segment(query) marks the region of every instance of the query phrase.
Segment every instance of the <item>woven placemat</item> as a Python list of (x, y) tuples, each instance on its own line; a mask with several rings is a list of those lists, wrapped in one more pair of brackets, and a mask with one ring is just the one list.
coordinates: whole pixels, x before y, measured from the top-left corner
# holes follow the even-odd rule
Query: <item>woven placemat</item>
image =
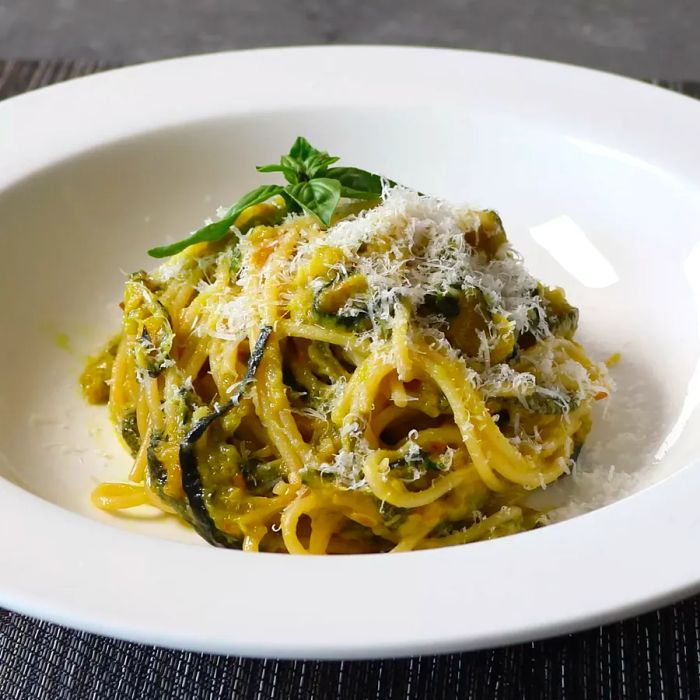
[[(0, 609), (0, 700), (159, 699), (294, 698), (325, 699), (334, 697), (387, 700), (399, 698), (498, 698), (518, 700), (522, 698), (651, 698), (700, 698), (700, 596), (627, 621), (573, 635), (494, 650), (438, 656), (368, 662), (296, 662), (236, 658), (175, 651), (124, 642), (72, 630)], [(108, 68), (108, 64), (79, 61), (0, 61), (0, 99), (35, 88)], [(700, 97), (700, 83), (655, 82), (671, 89)]]

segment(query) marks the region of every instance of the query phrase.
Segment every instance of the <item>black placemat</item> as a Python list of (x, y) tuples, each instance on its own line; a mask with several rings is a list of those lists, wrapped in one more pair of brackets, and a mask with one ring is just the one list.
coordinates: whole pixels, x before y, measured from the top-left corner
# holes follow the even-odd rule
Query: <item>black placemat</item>
[[(0, 700), (147, 699), (153, 698), (218, 700), (225, 698), (348, 698), (388, 700), (396, 698), (553, 698), (700, 698), (700, 596), (643, 616), (578, 634), (494, 650), (438, 656), (367, 662), (296, 662), (228, 657), (175, 651), (124, 642), (72, 630), (0, 609)], [(106, 69), (108, 64), (78, 61), (0, 61), (0, 99), (48, 84)], [(700, 83), (653, 81), (671, 89), (700, 97)]]

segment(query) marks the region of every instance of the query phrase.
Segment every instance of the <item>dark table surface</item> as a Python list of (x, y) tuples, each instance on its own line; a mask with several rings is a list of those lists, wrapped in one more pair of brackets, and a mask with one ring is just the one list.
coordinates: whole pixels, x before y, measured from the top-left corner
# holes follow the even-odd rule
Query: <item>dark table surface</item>
[(443, 46), (520, 54), (592, 67), (639, 77), (659, 75), (688, 79), (700, 77), (700, 44), (697, 40), (700, 6), (697, 0), (560, 0), (399, 0), (195, 0), (0, 0), (0, 50), (3, 56), (17, 56), (109, 59), (130, 63), (177, 55), (265, 46), (356, 43)]
[[(700, 596), (639, 617), (576, 634), (494, 650), (393, 660), (358, 662), (281, 661), (273, 659), (247, 659), (168, 650), (111, 639), (69, 629), (0, 609), (0, 700), (146, 699), (157, 698), (217, 700), (221, 698), (374, 698), (385, 700), (396, 698), (595, 698), (700, 698)], [(106, 68), (105, 64), (92, 61), (0, 61), (0, 100), (31, 89)], [(661, 82), (665, 87), (700, 97), (700, 83)]]

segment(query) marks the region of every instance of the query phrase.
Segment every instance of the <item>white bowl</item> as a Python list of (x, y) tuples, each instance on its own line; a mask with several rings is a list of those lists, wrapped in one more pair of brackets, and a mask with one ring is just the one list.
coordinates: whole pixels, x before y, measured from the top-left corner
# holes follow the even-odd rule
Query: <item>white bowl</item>
[[(560, 633), (660, 605), (700, 588), (699, 444), (700, 348), (700, 104), (659, 89), (600, 73), (532, 60), (444, 50), (340, 47), (254, 51), (190, 58), (125, 69), (49, 88), (0, 104), (0, 219), (2, 327), (0, 377), (0, 605), (75, 627), (139, 641), (205, 651), (291, 657), (368, 657), (469, 649)], [(276, 159), (299, 133), (352, 163), (387, 174), (426, 192), (497, 209), (531, 270), (549, 283), (564, 285), (581, 311), (581, 336), (599, 358), (621, 350), (616, 401), (590, 437), (587, 459), (599, 467), (588, 480), (605, 500), (613, 489), (620, 499), (611, 506), (532, 532), (485, 543), (407, 554), (309, 558), (219, 550), (203, 545), (192, 533), (170, 520), (143, 513), (119, 516), (100, 514), (89, 504), (89, 491), (98, 480), (123, 477), (129, 466), (107, 422), (105, 410), (84, 405), (76, 382), (83, 358), (116, 328), (123, 271), (151, 265), (145, 249), (191, 230), (216, 209), (260, 181), (252, 166)], [(622, 499), (626, 478), (637, 493)]]

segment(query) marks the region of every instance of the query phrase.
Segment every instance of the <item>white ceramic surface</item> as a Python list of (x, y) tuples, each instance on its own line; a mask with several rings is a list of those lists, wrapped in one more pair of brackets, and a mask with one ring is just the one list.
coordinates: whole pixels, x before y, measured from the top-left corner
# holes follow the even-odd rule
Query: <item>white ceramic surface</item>
[[(367, 657), (476, 648), (554, 634), (631, 614), (699, 589), (700, 397), (700, 103), (640, 83), (577, 68), (503, 56), (427, 49), (338, 47), (255, 51), (190, 58), (125, 69), (42, 90), (0, 104), (0, 334), (0, 604), (59, 623), (134, 640), (205, 651), (291, 657)], [(129, 467), (100, 408), (84, 406), (76, 384), (82, 360), (116, 326), (122, 273), (152, 264), (145, 249), (194, 228), (216, 208), (262, 180), (252, 166), (277, 159), (298, 133), (352, 163), (384, 173), (427, 192), (496, 209), (533, 272), (550, 283), (564, 285), (581, 311), (581, 337), (601, 357), (621, 350), (616, 407), (598, 424), (587, 448), (596, 459), (638, 475), (637, 493), (586, 515), (515, 537), (435, 551), (325, 558), (240, 553), (209, 548), (181, 526), (146, 511), (118, 517), (98, 513), (88, 502), (89, 491), (99, 479), (122, 477)], [(58, 333), (68, 334), (70, 349), (57, 347)]]

